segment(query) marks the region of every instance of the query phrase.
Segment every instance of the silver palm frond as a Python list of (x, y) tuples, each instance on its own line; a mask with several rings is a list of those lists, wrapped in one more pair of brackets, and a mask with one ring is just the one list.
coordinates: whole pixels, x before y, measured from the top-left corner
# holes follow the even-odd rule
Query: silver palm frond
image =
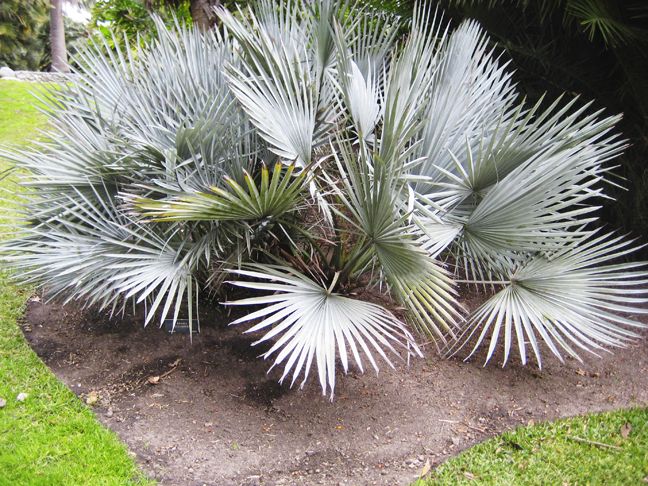
[(283, 365), (284, 369), (280, 381), (292, 373), (291, 387), (302, 373), (304, 386), (314, 361), (323, 393), (330, 391), (332, 400), (335, 386), (336, 356), (340, 359), (344, 373), (349, 370), (349, 354), (353, 357), (358, 368), (364, 372), (362, 353), (377, 372), (379, 368), (374, 357), (374, 352), (393, 367), (386, 350), (406, 360), (410, 355), (421, 355), (413, 337), (405, 325), (386, 309), (376, 304), (344, 296), (334, 292), (335, 280), (327, 287), (288, 267), (264, 265), (249, 265), (250, 270), (232, 270), (234, 274), (247, 279), (230, 282), (239, 287), (272, 293), (268, 295), (227, 302), (227, 305), (264, 305), (261, 309), (236, 320), (231, 324), (239, 324), (262, 319), (245, 332), (251, 333), (264, 330), (266, 334), (252, 345), (273, 339), (273, 345), (262, 355), (264, 359), (275, 355), (273, 367)]

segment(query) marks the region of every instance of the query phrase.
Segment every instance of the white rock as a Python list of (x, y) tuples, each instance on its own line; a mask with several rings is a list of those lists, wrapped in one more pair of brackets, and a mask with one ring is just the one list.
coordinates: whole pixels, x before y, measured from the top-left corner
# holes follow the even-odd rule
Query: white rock
[(24, 402), (28, 396), (26, 393), (19, 393), (16, 398), (16, 400), (20, 402)]
[(10, 68), (5, 66), (4, 67), (0, 67), (0, 78), (13, 77), (15, 76), (15, 72)]
[(4, 408), (6, 405), (6, 400), (5, 400), (2, 398), (0, 398), (0, 408)]

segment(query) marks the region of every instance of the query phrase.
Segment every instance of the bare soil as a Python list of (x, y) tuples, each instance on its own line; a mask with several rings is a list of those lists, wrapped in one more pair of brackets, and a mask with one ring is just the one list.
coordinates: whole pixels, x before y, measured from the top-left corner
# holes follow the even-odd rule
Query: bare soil
[(170, 334), (154, 325), (142, 328), (140, 315), (117, 319), (67, 306), (44, 304), (35, 296), (29, 303), (23, 329), (34, 350), (64, 383), (84, 400), (91, 402), (100, 421), (118, 434), (136, 456), (143, 469), (163, 485), (406, 485), (417, 477), (427, 460), (434, 466), (467, 447), (518, 425), (592, 412), (648, 404), (648, 339), (599, 358), (592, 356), (583, 364), (571, 359), (562, 364), (547, 354), (543, 370), (513, 362), (503, 369), (494, 364), (484, 368), (478, 359), (466, 363), (457, 359), (443, 360), (430, 349), (427, 357), (393, 371), (384, 366), (379, 376), (354, 372), (339, 377), (334, 402), (322, 396), (316, 381), (311, 380), (303, 390), (278, 384), (276, 373), (265, 374), (270, 363), (257, 358), (263, 349), (249, 347), (255, 339), (225, 325), (233, 318), (212, 310), (201, 317), (202, 332), (190, 341), (188, 335)]

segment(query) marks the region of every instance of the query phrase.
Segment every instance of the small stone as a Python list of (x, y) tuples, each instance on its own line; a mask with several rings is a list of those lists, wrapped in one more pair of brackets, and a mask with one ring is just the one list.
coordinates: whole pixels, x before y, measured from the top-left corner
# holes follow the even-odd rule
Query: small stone
[(15, 76), (15, 72), (10, 68), (5, 66), (0, 68), (0, 78), (14, 77)]
[(20, 402), (24, 402), (28, 396), (26, 393), (19, 393), (16, 398), (16, 400)]
[(451, 440), (452, 444), (455, 446), (459, 445), (460, 443), (460, 439), (457, 437), (452, 437)]
[(2, 398), (0, 398), (0, 408), (4, 408), (6, 405), (6, 400)]
[(245, 479), (247, 479), (246, 485), (249, 486), (259, 486), (261, 477), (260, 475), (251, 475), (253, 476), (249, 476)]
[(107, 408), (109, 409), (105, 412), (105, 416), (109, 418), (113, 416), (114, 414), (113, 409), (111, 408)]

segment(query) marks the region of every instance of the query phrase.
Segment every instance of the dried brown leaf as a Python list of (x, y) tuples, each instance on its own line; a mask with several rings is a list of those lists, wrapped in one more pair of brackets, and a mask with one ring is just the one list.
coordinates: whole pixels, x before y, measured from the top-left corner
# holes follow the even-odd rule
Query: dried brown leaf
[(96, 391), (92, 391), (90, 392), (89, 392), (85, 400), (87, 405), (92, 406), (93, 406), (97, 404), (99, 400), (99, 396), (97, 392)]
[(423, 467), (420, 472), (419, 477), (422, 478), (426, 476), (430, 471), (431, 469), (431, 465), (429, 459), (427, 459)]
[(620, 431), (621, 436), (626, 440), (629, 436), (632, 430), (632, 428), (631, 424), (626, 422), (621, 426)]

